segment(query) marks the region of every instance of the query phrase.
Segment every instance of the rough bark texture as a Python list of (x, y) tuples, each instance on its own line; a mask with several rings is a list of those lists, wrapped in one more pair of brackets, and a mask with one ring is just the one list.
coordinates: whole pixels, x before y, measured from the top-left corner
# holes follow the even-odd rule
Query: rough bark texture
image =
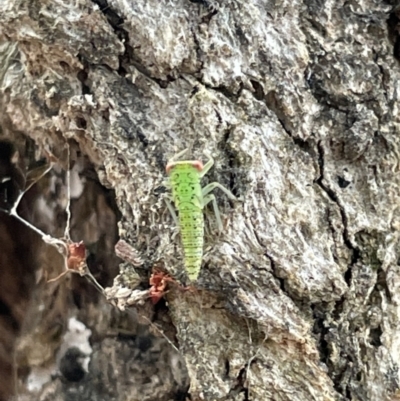
[[(68, 275), (55, 282), (45, 282), (63, 271), (63, 259), (56, 249), (7, 214), (0, 211), (0, 400), (5, 400), (17, 389), (21, 400), (239, 400), (266, 401), (399, 400), (399, 240), (400, 145), (398, 112), (400, 88), (400, 11), (395, 1), (360, 1), (128, 0), (1, 0), (0, 5), (0, 125), (0, 189), (2, 208), (8, 209), (25, 184), (26, 172), (40, 157), (53, 160), (53, 170), (24, 196), (18, 213), (57, 239), (65, 233), (67, 197), (71, 198), (70, 234), (73, 241), (84, 241), (88, 250), (88, 266), (101, 285), (111, 287), (120, 265), (121, 271), (106, 299), (78, 275)], [(164, 203), (164, 168), (170, 156), (190, 145), (195, 159), (206, 151), (217, 160), (207, 179), (228, 186), (240, 200), (232, 203), (221, 193), (216, 193), (226, 227), (222, 235), (215, 234), (215, 221), (208, 211), (204, 262), (195, 291), (184, 292), (175, 285), (154, 308), (149, 299), (133, 300), (148, 292), (150, 273), (157, 267), (185, 283), (181, 245)], [(122, 265), (113, 250), (119, 236), (129, 243), (141, 256), (134, 271), (128, 257)], [(70, 196), (66, 193), (66, 168), (71, 165)], [(114, 305), (131, 307), (123, 314)]]

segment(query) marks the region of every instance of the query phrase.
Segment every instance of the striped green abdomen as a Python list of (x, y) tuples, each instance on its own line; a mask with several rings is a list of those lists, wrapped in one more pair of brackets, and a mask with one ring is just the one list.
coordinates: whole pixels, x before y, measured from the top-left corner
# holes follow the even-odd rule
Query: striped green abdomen
[(177, 164), (172, 169), (170, 175), (170, 180), (172, 188), (172, 193), (174, 202), (179, 214), (179, 220), (181, 236), (185, 258), (185, 266), (188, 276), (191, 281), (195, 281), (199, 274), (202, 261), (204, 237), (204, 220), (202, 206), (202, 197), (199, 171), (191, 164)]
[(192, 281), (196, 280), (199, 274), (201, 266), (203, 252), (204, 234), (204, 219), (202, 210), (190, 203), (180, 203), (179, 216), (181, 235), (185, 258), (185, 267), (190, 280)]

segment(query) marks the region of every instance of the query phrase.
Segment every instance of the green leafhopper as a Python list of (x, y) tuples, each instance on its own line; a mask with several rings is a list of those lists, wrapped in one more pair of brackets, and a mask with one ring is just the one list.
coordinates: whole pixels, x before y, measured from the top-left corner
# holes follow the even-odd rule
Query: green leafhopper
[(185, 268), (188, 276), (191, 281), (195, 281), (198, 277), (200, 270), (202, 261), (204, 240), (204, 223), (203, 208), (210, 202), (212, 202), (219, 230), (222, 231), (222, 222), (215, 197), (211, 192), (214, 188), (219, 188), (231, 199), (236, 200), (236, 197), (228, 190), (220, 184), (215, 182), (209, 184), (202, 188), (200, 182), (202, 178), (210, 169), (215, 161), (210, 157), (209, 161), (203, 166), (202, 161), (194, 160), (174, 161), (186, 153), (189, 149), (185, 149), (170, 160), (166, 167), (166, 171), (169, 176), (169, 185), (172, 191), (172, 199), (179, 214), (179, 224), (185, 259)]

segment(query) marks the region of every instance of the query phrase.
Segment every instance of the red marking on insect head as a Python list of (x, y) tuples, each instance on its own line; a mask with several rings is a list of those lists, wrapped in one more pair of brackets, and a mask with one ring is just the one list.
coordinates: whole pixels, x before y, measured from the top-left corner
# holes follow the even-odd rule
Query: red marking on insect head
[(179, 165), (190, 165), (198, 170), (199, 172), (203, 170), (204, 167), (202, 162), (198, 160), (194, 161), (185, 161), (171, 162), (167, 164), (166, 169), (167, 174), (169, 174), (173, 168)]
[(202, 162), (198, 160), (197, 161), (193, 161), (192, 164), (192, 166), (196, 168), (199, 172), (203, 170), (203, 166), (204, 167)]
[(169, 174), (171, 170), (175, 165), (175, 163), (168, 163), (166, 167), (166, 171), (168, 175)]

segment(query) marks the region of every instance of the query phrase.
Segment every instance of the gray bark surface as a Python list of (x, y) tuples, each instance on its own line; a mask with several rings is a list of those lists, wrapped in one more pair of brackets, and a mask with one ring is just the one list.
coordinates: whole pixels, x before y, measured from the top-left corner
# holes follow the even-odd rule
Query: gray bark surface
[[(55, 249), (1, 211), (0, 300), (16, 323), (0, 318), (0, 358), (6, 379), (0, 379), (0, 400), (6, 400), (17, 386), (20, 400), (122, 400), (382, 401), (399, 399), (399, 228), (399, 176), (400, 10), (395, 1), (301, 1), (77, 0), (3, 0), (0, 4), (0, 140), (12, 143), (23, 157), (16, 163), (13, 151), (0, 150), (0, 177), (10, 177), (18, 190), (18, 177), (25, 175), (29, 150), (34, 145), (37, 159), (45, 156), (53, 161), (53, 170), (24, 197), (20, 214), (47, 233), (62, 238), (66, 220), (66, 168), (73, 167), (70, 176), (71, 206), (70, 235), (74, 242), (84, 241), (91, 257), (88, 267), (107, 291), (107, 299), (77, 275), (68, 275), (56, 282), (46, 283), (63, 270), (63, 259)], [(224, 230), (219, 236), (213, 215), (207, 210), (203, 265), (195, 290), (185, 291), (170, 282), (165, 299), (154, 306), (148, 297), (151, 272), (164, 271), (182, 283), (186, 283), (179, 235), (164, 203), (165, 163), (185, 147), (192, 148), (191, 158), (206, 160), (203, 151), (215, 157), (215, 165), (203, 182), (219, 181), (240, 199), (232, 203), (218, 188), (215, 192), (224, 222)], [(90, 329), (90, 352), (63, 350), (72, 316)], [(26, 379), (53, 367), (58, 371), (34, 391)], [(119, 236), (130, 244), (136, 262), (122, 254), (123, 264), (113, 250)], [(81, 375), (66, 362), (89, 357), (88, 371)]]

